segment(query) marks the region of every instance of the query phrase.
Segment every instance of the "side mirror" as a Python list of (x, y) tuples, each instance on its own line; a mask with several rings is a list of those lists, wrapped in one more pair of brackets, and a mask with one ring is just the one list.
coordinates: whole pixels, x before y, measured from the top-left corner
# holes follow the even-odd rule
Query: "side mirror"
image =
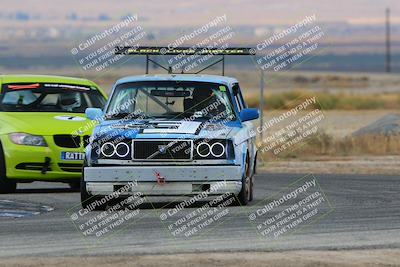
[(242, 122), (258, 119), (259, 117), (259, 113), (258, 109), (254, 108), (247, 108), (240, 111), (239, 116)]
[(97, 108), (86, 108), (85, 112), (85, 116), (89, 119), (92, 120), (96, 120), (100, 121), (101, 120), (103, 115), (103, 111), (101, 109)]

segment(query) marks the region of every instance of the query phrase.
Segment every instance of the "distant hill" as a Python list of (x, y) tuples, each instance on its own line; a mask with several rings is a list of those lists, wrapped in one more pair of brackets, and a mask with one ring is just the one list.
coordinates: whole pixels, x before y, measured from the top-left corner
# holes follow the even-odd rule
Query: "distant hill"
[(148, 1), (140, 0), (136, 1), (126, 0), (113, 1), (105, 0), (71, 0), (67, 1), (61, 0), (25, 0), (21, 1), (9, 0), (2, 0), (2, 7), (0, 13), (0, 20), (21, 20), (66, 21), (70, 20), (79, 21), (93, 21), (116, 20), (128, 14), (138, 14), (142, 19), (143, 24), (149, 26), (190, 26), (203, 24), (210, 18), (218, 15), (227, 14), (231, 25), (291, 24), (307, 15), (316, 14), (320, 21), (328, 22), (341, 21), (361, 24), (368, 23), (382, 23), (385, 7), (392, 7), (393, 22), (400, 23), (400, 6), (398, 0), (351, 0), (335, 0), (334, 2), (326, 0), (313, 1), (309, 0), (281, 0), (277, 1), (267, 0), (234, 0), (230, 1), (214, 0), (191, 1), (171, 0)]

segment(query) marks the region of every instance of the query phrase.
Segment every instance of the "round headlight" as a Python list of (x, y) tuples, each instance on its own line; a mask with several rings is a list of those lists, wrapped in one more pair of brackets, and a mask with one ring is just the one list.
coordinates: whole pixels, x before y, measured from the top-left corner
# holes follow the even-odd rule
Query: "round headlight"
[(116, 145), (116, 149), (115, 150), (117, 155), (122, 158), (128, 155), (130, 151), (129, 146), (128, 144), (122, 142)]
[(196, 150), (198, 155), (202, 157), (207, 157), (210, 153), (211, 152), (210, 145), (207, 143), (203, 142), (199, 144), (198, 143)]
[(116, 147), (110, 142), (106, 142), (108, 143), (104, 143), (101, 147), (101, 152), (104, 156), (108, 157), (112, 157), (116, 152)]
[(215, 157), (222, 157), (220, 156), (224, 155), (225, 151), (225, 146), (221, 143), (218, 142), (214, 143), (211, 147), (211, 154)]

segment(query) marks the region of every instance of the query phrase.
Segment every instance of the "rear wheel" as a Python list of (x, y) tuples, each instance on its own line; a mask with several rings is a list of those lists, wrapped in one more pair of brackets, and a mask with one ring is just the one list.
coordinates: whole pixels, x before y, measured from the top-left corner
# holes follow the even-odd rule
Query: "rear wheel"
[(3, 194), (7, 193), (11, 193), (15, 192), (17, 184), (16, 182), (11, 180), (7, 179), (6, 174), (6, 167), (4, 155), (1, 143), (0, 144), (0, 193)]
[(101, 204), (101, 197), (99, 196), (93, 196), (88, 193), (90, 192), (87, 192), (86, 183), (84, 180), (84, 168), (86, 165), (84, 162), (84, 166), (82, 171), (82, 175), (80, 183), (81, 200), (81, 204), (84, 209), (96, 210), (100, 210), (102, 211), (106, 210), (107, 204), (108, 203)]

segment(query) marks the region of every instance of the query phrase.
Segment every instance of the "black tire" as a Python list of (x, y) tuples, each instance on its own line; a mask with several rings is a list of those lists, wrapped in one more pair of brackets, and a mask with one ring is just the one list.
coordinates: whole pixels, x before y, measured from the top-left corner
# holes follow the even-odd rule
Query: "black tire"
[(253, 201), (254, 195), (254, 179), (252, 175), (251, 180), (251, 186), (250, 193), (249, 202)]
[(3, 151), (1, 142), (0, 144), (0, 194), (13, 193), (16, 191), (17, 183), (14, 181), (7, 179), (6, 174), (6, 165)]
[(257, 153), (254, 161), (253, 170), (253, 172), (251, 178), (251, 187), (250, 196), (250, 200), (249, 200), (250, 202), (253, 201), (254, 197), (254, 176), (256, 173), (257, 157)]
[(251, 200), (252, 190), (252, 180), (250, 168), (248, 161), (249, 160), (246, 160), (245, 173), (243, 174), (242, 181), (242, 188), (237, 198), (238, 201), (236, 201), (235, 205), (239, 205), (246, 206)]
[(82, 175), (80, 183), (81, 200), (81, 204), (84, 209), (90, 209), (96, 211), (102, 211), (106, 210), (107, 206), (107, 203), (106, 203), (102, 205), (93, 205), (95, 202), (101, 200), (101, 197), (97, 196), (93, 196), (88, 193), (86, 187), (86, 183), (84, 180), (84, 168), (86, 165), (84, 162), (84, 166), (82, 171)]
[(80, 182), (81, 181), (77, 181), (73, 182), (68, 182), (68, 186), (69, 185), (71, 189), (76, 190), (80, 190), (81, 187)]

